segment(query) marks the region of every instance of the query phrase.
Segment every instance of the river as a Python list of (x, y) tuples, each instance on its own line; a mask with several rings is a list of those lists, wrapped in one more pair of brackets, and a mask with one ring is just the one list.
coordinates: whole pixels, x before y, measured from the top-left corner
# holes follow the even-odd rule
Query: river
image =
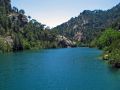
[(110, 68), (107, 63), (103, 61), (99, 58), (102, 53), (102, 51), (96, 49), (88, 48), (69, 48), (65, 49), (50, 49), (35, 51), (27, 51), (14, 53), (0, 54), (0, 90), (120, 90), (120, 71), (115, 69)]

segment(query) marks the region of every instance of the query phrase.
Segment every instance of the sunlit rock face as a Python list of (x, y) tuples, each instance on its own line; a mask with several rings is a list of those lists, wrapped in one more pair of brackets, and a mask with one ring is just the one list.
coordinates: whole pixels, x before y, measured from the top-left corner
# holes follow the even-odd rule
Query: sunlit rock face
[(56, 39), (58, 41), (58, 45), (62, 47), (75, 47), (76, 43), (72, 41), (64, 36), (58, 35)]
[(73, 38), (73, 39), (77, 41), (81, 41), (83, 37), (83, 34), (81, 32), (77, 32)]

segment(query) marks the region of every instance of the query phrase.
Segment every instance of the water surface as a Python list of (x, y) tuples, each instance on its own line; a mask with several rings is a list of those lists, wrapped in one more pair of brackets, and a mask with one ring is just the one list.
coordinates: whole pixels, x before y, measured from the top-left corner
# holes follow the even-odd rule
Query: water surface
[(0, 54), (0, 90), (120, 90), (120, 71), (109, 68), (107, 64), (101, 60), (99, 58), (102, 52), (96, 49), (84, 48), (69, 48), (67, 49), (52, 49), (36, 51), (28, 51), (15, 53), (7, 54)]

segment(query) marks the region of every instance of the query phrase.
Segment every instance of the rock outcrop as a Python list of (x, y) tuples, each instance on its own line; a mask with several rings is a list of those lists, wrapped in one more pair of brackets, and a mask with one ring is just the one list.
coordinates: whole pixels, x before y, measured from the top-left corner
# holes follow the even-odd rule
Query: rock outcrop
[[(53, 28), (53, 30), (57, 31), (60, 35), (64, 35), (64, 36), (69, 38), (71, 39), (75, 36), (76, 39), (80, 40), (82, 38), (77, 37), (81, 35), (76, 35), (77, 32), (81, 32), (83, 36), (82, 41), (82, 43), (87, 44), (89, 43), (95, 38), (101, 34), (101, 32), (105, 30), (105, 28), (111, 27), (111, 26), (114, 22), (118, 22), (118, 20), (120, 17), (120, 2), (119, 4), (112, 8), (105, 11), (101, 10), (96, 10), (92, 11), (88, 10), (85, 10), (78, 15), (78, 17), (72, 18), (66, 22), (62, 24), (57, 26), (58, 27)], [(119, 25), (118, 28), (120, 29)]]
[(77, 32), (73, 38), (73, 39), (77, 41), (81, 41), (83, 37), (83, 34), (81, 32)]
[(58, 42), (58, 46), (62, 47), (66, 47), (64, 48), (69, 47), (75, 47), (76, 45), (77, 44), (64, 36), (58, 35), (56, 39)]

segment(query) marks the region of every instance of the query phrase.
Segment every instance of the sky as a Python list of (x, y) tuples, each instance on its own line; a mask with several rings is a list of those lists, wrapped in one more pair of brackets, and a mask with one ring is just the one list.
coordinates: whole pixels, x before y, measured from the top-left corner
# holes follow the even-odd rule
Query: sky
[(26, 13), (26, 15), (30, 15), (33, 19), (35, 19), (43, 24), (47, 24), (46, 25), (51, 27), (51, 28), (61, 24), (69, 20), (70, 18), (78, 16), (83, 10), (92, 10), (99, 9), (106, 10), (111, 8), (120, 2), (120, 0), (11, 0), (12, 2), (12, 6), (16, 6), (19, 9), (24, 9)]

